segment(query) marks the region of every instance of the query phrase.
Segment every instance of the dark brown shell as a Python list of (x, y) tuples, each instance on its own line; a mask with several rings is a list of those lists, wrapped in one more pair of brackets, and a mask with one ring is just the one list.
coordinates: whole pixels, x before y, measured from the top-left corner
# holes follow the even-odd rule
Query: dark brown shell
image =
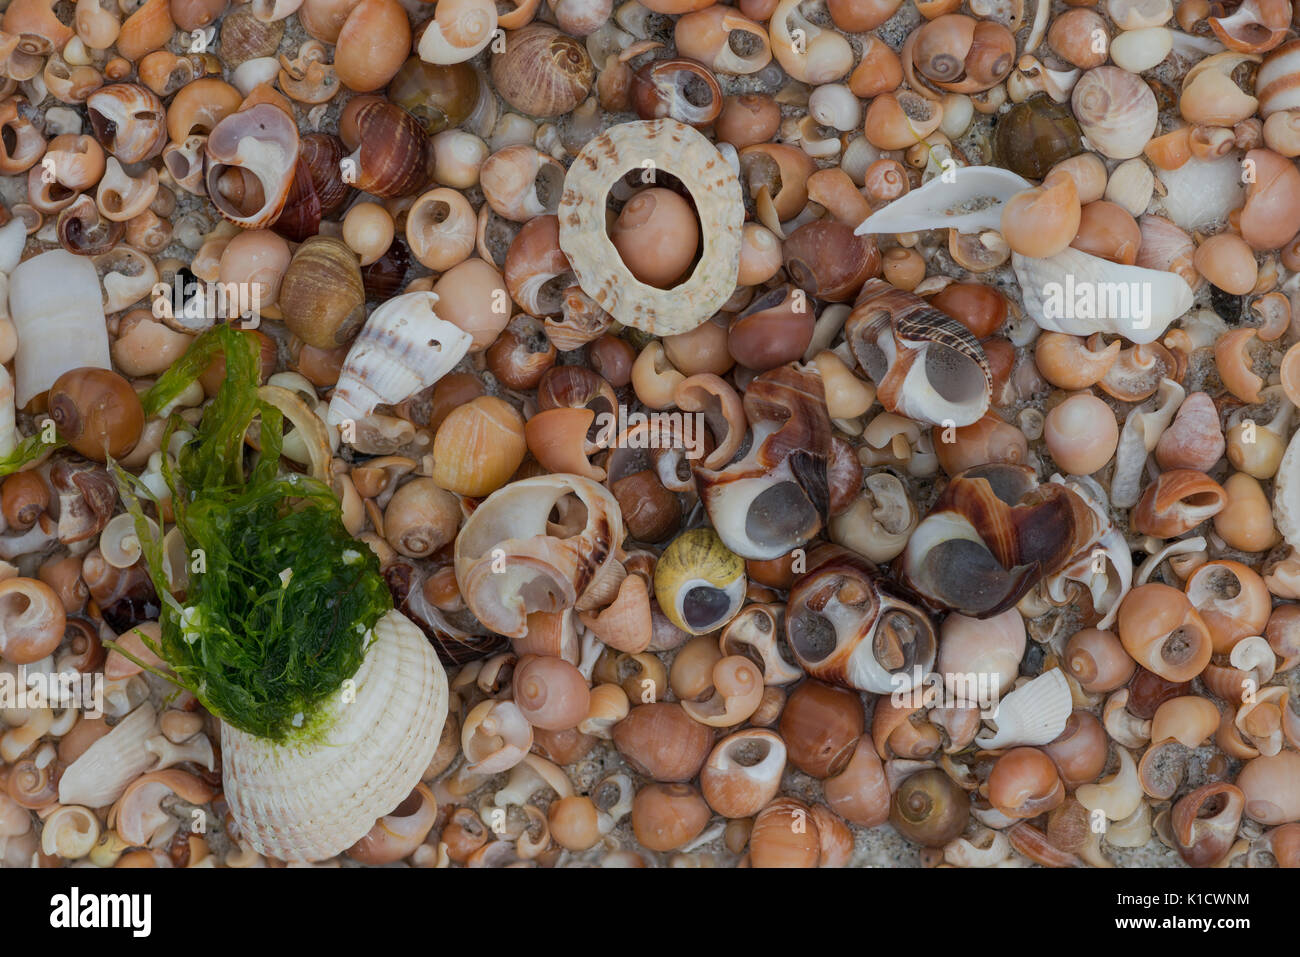
[(299, 157), (306, 162), (310, 172), (312, 184), (320, 203), (322, 216), (329, 216), (343, 206), (351, 190), (350, 186), (343, 182), (340, 164), (347, 152), (339, 137), (331, 133), (311, 133), (302, 137), (299, 149)]
[(309, 166), (300, 153), (297, 160), (293, 179), (283, 209), (272, 228), (277, 233), (293, 242), (302, 242), (318, 233), (322, 215), (321, 202), (313, 184)]
[(358, 111), (355, 119), (360, 136), (360, 145), (351, 158), (355, 163), (355, 187), (383, 199), (410, 195), (420, 190), (430, 179), (429, 167), (430, 153), (428, 137), (419, 121), (405, 110), (384, 101), (372, 101)]
[[(1097, 515), (1080, 496), (1060, 483), (1039, 484), (1033, 468), (997, 462), (973, 467), (955, 475), (911, 537), (900, 560), (904, 583), (935, 605), (975, 618), (987, 618), (1013, 607), (1038, 581), (1066, 567), (1100, 532)], [(977, 534), (979, 541), (954, 536), (950, 525), (964, 521)]]

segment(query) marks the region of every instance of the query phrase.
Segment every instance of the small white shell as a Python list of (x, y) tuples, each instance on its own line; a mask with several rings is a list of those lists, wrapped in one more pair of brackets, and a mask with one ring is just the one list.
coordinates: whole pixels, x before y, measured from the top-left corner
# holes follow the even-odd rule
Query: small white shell
[(79, 367), (112, 368), (100, 280), (90, 259), (59, 249), (36, 255), (15, 267), (10, 279), (9, 305), (18, 340), (18, 349), (14, 359), (16, 403), (21, 409), (36, 395), (47, 390), (62, 373)]
[(997, 728), (996, 734), (976, 736), (975, 741), (980, 747), (991, 750), (1026, 745), (1040, 745), (1049, 743), (1059, 736), (1064, 729), (1072, 710), (1072, 698), (1069, 685), (1061, 669), (1053, 668), (1016, 689), (1001, 700), (991, 721)]
[(1244, 201), (1244, 188), (1241, 180), (1242, 168), (1238, 158), (1229, 155), (1214, 161), (1191, 159), (1175, 170), (1158, 170), (1158, 175), (1165, 188), (1165, 194), (1161, 202), (1166, 216), (1183, 230), (1192, 231), (1211, 228), (1223, 221), (1232, 210), (1240, 208)]
[(1111, 173), (1106, 186), (1104, 198), (1122, 207), (1136, 218), (1144, 214), (1151, 200), (1154, 190), (1154, 175), (1144, 160), (1136, 157), (1123, 162)]
[(990, 166), (970, 166), (951, 168), (946, 176), (937, 177), (887, 205), (864, 220), (855, 230), (855, 235), (892, 234), (951, 227), (963, 233), (975, 233), (985, 230), (1000, 230), (1002, 205), (1014, 195), (1033, 186), (1031, 182), (1008, 170)]
[(472, 342), (471, 336), (450, 322), (438, 318), (434, 308), (439, 296), (428, 291), (403, 294), (387, 301), (372, 313), (349, 350), (329, 406), (327, 423), (335, 426), (347, 419), (358, 420), (370, 415), (377, 405), (397, 403), (438, 381), (466, 355)]
[(338, 715), (320, 743), (285, 747), (222, 724), (223, 790), (237, 825), (255, 851), (289, 862), (323, 860), (344, 851), (367, 833), (378, 818), (392, 811), (410, 792), (436, 752), (448, 707), (448, 687), (445, 673), (424, 633), (400, 613), (391, 610), (373, 626), (374, 640), (352, 681), (353, 698), (345, 704), (342, 688), (328, 706)]
[[(1193, 307), (1193, 291), (1186, 281), (1174, 273), (1112, 263), (1070, 247), (1053, 257), (1031, 259), (1014, 253), (1011, 264), (1021, 285), (1025, 310), (1043, 330), (1086, 336), (1099, 331), (1124, 337), (1135, 343), (1149, 343), (1161, 336), (1169, 325)], [(1092, 305), (1085, 308), (1085, 296), (1091, 299)]]
[(1172, 33), (1161, 26), (1122, 32), (1111, 41), (1110, 54), (1112, 62), (1123, 69), (1135, 74), (1141, 73), (1153, 68), (1162, 62), (1170, 53), (1173, 43)]
[(1275, 478), (1273, 513), (1277, 529), (1291, 547), (1300, 547), (1300, 441), (1298, 432), (1291, 439), (1282, 460)]
[[(588, 142), (569, 168), (559, 209), (559, 245), (569, 259), (584, 291), (619, 322), (660, 336), (687, 332), (713, 316), (735, 291), (742, 241), (744, 210), (739, 178), (714, 145), (697, 130), (668, 118), (619, 124)], [(675, 175), (690, 192), (702, 225), (703, 243), (701, 259), (687, 281), (671, 289), (660, 289), (638, 281), (629, 271), (609, 237), (606, 226), (606, 198), (614, 184), (626, 174), (640, 168), (652, 174), (657, 169)]]

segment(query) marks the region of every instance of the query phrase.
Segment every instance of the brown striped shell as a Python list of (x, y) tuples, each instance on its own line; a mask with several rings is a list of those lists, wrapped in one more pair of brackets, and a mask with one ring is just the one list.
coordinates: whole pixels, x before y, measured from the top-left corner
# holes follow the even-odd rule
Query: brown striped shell
[(992, 390), (992, 372), (981, 345), (967, 329), (919, 297), (877, 278), (866, 281), (845, 326), (845, 337), (858, 363), (877, 386), (877, 398), (887, 410), (923, 422), (944, 427), (969, 425), (979, 420), (989, 408)]
[(791, 363), (758, 375), (744, 392), (743, 406), (753, 436), (746, 456), (716, 471), (696, 462), (692, 471), (711, 522), (726, 546), (744, 558), (758, 560), (774, 559), (812, 540), (827, 522), (830, 500), (828, 472), (831, 448), (831, 431), (822, 379), (815, 369)]
[(1032, 467), (997, 463), (973, 467), (955, 475), (911, 537), (900, 560), (904, 583), (931, 602), (970, 617), (985, 619), (1013, 607), (1036, 583), (1062, 569), (1101, 534), (1100, 519), (1084, 499), (1061, 483), (1040, 484)]
[[(621, 124), (590, 140), (570, 166), (558, 210), (560, 247), (569, 258), (583, 290), (619, 322), (657, 335), (672, 335), (690, 331), (719, 311), (735, 290), (739, 267), (744, 209), (739, 178), (708, 138), (683, 123), (666, 118)], [(661, 170), (678, 178), (694, 200), (703, 235), (702, 256), (687, 281), (671, 289), (661, 289), (641, 282), (631, 275), (606, 230), (606, 197), (619, 179), (635, 170)]]

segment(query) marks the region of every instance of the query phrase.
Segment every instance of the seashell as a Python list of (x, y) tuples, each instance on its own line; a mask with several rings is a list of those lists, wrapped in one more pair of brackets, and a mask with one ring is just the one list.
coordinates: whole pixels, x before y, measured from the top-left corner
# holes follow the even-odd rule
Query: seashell
[(123, 22), (117, 39), (116, 48), (119, 55), (132, 62), (138, 61), (148, 52), (162, 48), (172, 37), (176, 28), (170, 12), (170, 0), (145, 0)]
[(992, 389), (992, 373), (982, 347), (966, 328), (919, 297), (896, 288), (881, 279), (867, 280), (845, 325), (845, 337), (856, 360), (877, 387), (877, 398), (886, 409), (927, 424), (966, 426), (978, 421), (989, 408)]
[(1188, 396), (1181, 404), (1172, 424), (1161, 434), (1154, 451), (1157, 461), (1163, 470), (1190, 469), (1207, 473), (1224, 454), (1226, 446), (1218, 411), (1210, 397), (1205, 392), (1197, 392)]
[(1186, 281), (1175, 273), (1113, 263), (1073, 248), (1047, 258), (1029, 258), (1013, 253), (1012, 264), (1022, 289), (1025, 311), (1044, 330), (1087, 336), (1097, 332), (1120, 335), (1136, 343), (1149, 343), (1161, 336), (1169, 325), (1187, 312), (1193, 304), (1193, 291)]
[(103, 147), (122, 162), (128, 164), (140, 162), (159, 155), (167, 141), (164, 107), (160, 99), (148, 88), (135, 84), (119, 83), (102, 87), (86, 98), (87, 115), (96, 138)]
[(942, 228), (950, 228), (966, 234), (1000, 229), (1002, 205), (1014, 195), (1032, 187), (1032, 183), (1009, 170), (991, 166), (962, 166), (951, 170), (951, 181), (936, 178), (895, 200), (873, 214), (856, 227), (855, 235), (893, 234)]
[(1277, 112), (1300, 108), (1300, 39), (1292, 39), (1269, 53), (1259, 67), (1255, 80), (1255, 91), (1259, 101), (1259, 116), (1266, 118)]
[(1171, 31), (1162, 27), (1150, 27), (1145, 29), (1123, 31), (1110, 42), (1109, 52), (1111, 60), (1116, 66), (1133, 74), (1140, 74), (1152, 69), (1164, 61), (1173, 48), (1173, 35)]
[(1286, 3), (1278, 0), (1243, 0), (1229, 16), (1209, 16), (1208, 22), (1216, 37), (1232, 51), (1248, 53), (1260, 53), (1276, 48), (1286, 37), (1292, 20)]
[(1122, 207), (1133, 217), (1140, 217), (1146, 212), (1154, 192), (1154, 176), (1149, 167), (1142, 159), (1136, 158), (1122, 162), (1110, 175), (1106, 184), (1104, 198)]
[[(417, 49), (420, 58), (428, 63), (445, 65), (460, 63), (471, 59), (487, 47), (497, 29), (498, 17), (496, 5), (490, 0), (440, 0), (433, 20), (429, 22), (418, 42)], [(507, 40), (507, 48), (512, 41)]]
[(569, 113), (587, 98), (595, 79), (595, 67), (583, 44), (578, 40), (546, 24), (533, 23), (506, 35), (503, 51), (492, 54), (490, 72), (493, 86), (508, 105), (522, 113), (537, 117), (554, 117)]
[(337, 716), (318, 743), (278, 745), (223, 724), (221, 742), (224, 792), (237, 828), (255, 851), (289, 862), (322, 860), (337, 855), (367, 834), (377, 819), (401, 803), (417, 783), (436, 752), (448, 707), (447, 677), (424, 633), (399, 612), (390, 611), (372, 627), (373, 640), (352, 682), (350, 700), (344, 704), (341, 696), (330, 704)]
[(105, 735), (94, 742), (66, 768), (59, 780), (59, 802), (65, 805), (81, 805), (91, 808), (107, 807), (121, 797), (128, 784), (156, 763), (156, 755), (146, 749), (146, 742), (157, 733), (158, 725), (155, 709), (146, 701), (121, 720)]
[(796, 581), (790, 592), (784, 623), (786, 642), (801, 666), (814, 678), (849, 688), (881, 694), (909, 691), (932, 669), (939, 643), (934, 623), (914, 595), (890, 582), (863, 558), (843, 548), (831, 547)]
[(284, 207), (294, 178), (299, 142), (297, 127), (293, 119), (277, 108), (268, 104), (259, 104), (230, 115), (217, 124), (209, 135), (205, 147), (207, 163), (204, 181), (208, 195), (220, 213), (232, 222), (246, 228), (262, 228), (274, 223)]
[(829, 506), (828, 462), (830, 457), (831, 431), (820, 374), (792, 363), (763, 373), (751, 382), (744, 395), (744, 409), (751, 431), (750, 448), (744, 457), (716, 470), (705, 467), (701, 460), (695, 460), (691, 469), (713, 527), (729, 549), (747, 560), (773, 560), (810, 541), (826, 523)]
[(360, 144), (344, 162), (351, 175), (344, 174), (343, 181), (362, 191), (384, 198), (407, 196), (420, 190), (430, 179), (428, 168), (431, 152), (427, 135), (419, 121), (410, 113), (388, 102), (376, 99), (363, 105), (354, 116)]
[(365, 322), (365, 295), (358, 260), (350, 248), (340, 240), (324, 236), (312, 236), (296, 250), (282, 279), (277, 302), (289, 330), (307, 344), (325, 349), (331, 349), (348, 343)]
[(1175, 538), (1194, 528), (1223, 509), (1227, 502), (1227, 495), (1220, 485), (1203, 473), (1190, 469), (1174, 469), (1160, 474), (1154, 482), (1147, 486), (1132, 513), (1131, 522), (1134, 531), (1164, 539)]
[(301, 137), (299, 145), (299, 158), (307, 164), (313, 190), (322, 216), (328, 216), (342, 206), (350, 191), (350, 186), (342, 180), (341, 162), (346, 152), (342, 142), (337, 136), (327, 133), (311, 133)]
[(1102, 538), (1107, 529), (1094, 504), (1061, 482), (1040, 485), (1030, 467), (997, 463), (977, 466), (954, 476), (910, 538), (899, 562), (903, 581), (910, 588), (937, 605), (969, 617), (987, 619), (1013, 606), (1039, 581), (1072, 567), (1083, 554), (1092, 562), (1092, 546)]
[(1232, 78), (1235, 71), (1244, 63), (1259, 63), (1261, 57), (1229, 51), (1210, 56), (1200, 61), (1184, 75), (1178, 106), (1179, 111), (1188, 123), (1212, 126), (1230, 126), (1253, 115), (1258, 107), (1258, 100), (1242, 90)]
[(744, 561), (726, 547), (714, 530), (698, 527), (683, 533), (668, 544), (656, 563), (654, 573), (654, 592), (662, 611), (677, 627), (694, 635), (709, 634), (721, 628), (735, 616), (745, 600), (747, 582)]
[(91, 261), (63, 250), (54, 250), (37, 255), (19, 264), (9, 277), (8, 306), (18, 338), (18, 345), (14, 360), (14, 400), (20, 409), (36, 396), (47, 391), (62, 374), (76, 368), (89, 367), (108, 369), (112, 367), (99, 278)]
[(1158, 109), (1155, 97), (1150, 88), (1139, 76), (1114, 66), (1101, 66), (1086, 72), (1075, 85), (1071, 95), (1071, 106), (1084, 134), (1095, 149), (1111, 159), (1127, 159), (1138, 156), (1156, 129)]
[(1300, 547), (1300, 441), (1293, 435), (1284, 454), (1274, 481), (1273, 514), (1276, 527), (1288, 544), (1294, 547)]
[[(671, 118), (698, 128), (706, 128), (716, 120), (723, 108), (723, 94), (717, 80), (705, 66), (692, 60), (674, 58), (649, 61), (636, 70), (632, 78), (630, 93), (633, 109), (643, 119)], [(685, 95), (688, 89), (692, 90), (692, 96)]]
[(276, 56), (286, 24), (281, 20), (266, 22), (254, 16), (251, 5), (237, 7), (222, 18), (218, 49), (222, 61), (233, 68), (249, 60)]
[(1079, 154), (1085, 150), (1079, 125), (1069, 108), (1044, 94), (1038, 94), (1012, 107), (1008, 113), (1000, 117), (994, 136), (994, 154), (999, 165), (1019, 175), (1041, 181), (1056, 164)]
[[(559, 209), (560, 247), (568, 257), (583, 290), (619, 322), (657, 335), (686, 333), (714, 315), (733, 294), (739, 269), (744, 211), (739, 179), (709, 140), (689, 126), (668, 118), (617, 125), (589, 142), (569, 168)], [(631, 275), (608, 235), (605, 223), (606, 198), (612, 186), (629, 171), (646, 168), (660, 169), (677, 177), (689, 192), (704, 230), (701, 259), (687, 280), (671, 289), (660, 289), (644, 284)]]
[(1064, 730), (1073, 708), (1071, 691), (1063, 671), (1058, 668), (1053, 668), (1015, 689), (1001, 699), (993, 716), (989, 719), (996, 727), (996, 733), (975, 736), (975, 743), (986, 750), (993, 750), (1030, 745), (1043, 745), (1055, 740)]
[(1241, 237), (1255, 251), (1278, 249), (1285, 245), (1297, 234), (1297, 222), (1300, 218), (1300, 170), (1293, 161), (1266, 149), (1252, 149), (1247, 152), (1243, 162), (1253, 174), (1246, 187), (1245, 203), (1240, 214)]
[(450, 371), (467, 354), (472, 340), (469, 334), (436, 315), (437, 295), (431, 292), (413, 292), (392, 298), (374, 310), (350, 347), (331, 398), (327, 420), (332, 425), (348, 419), (358, 420), (370, 415), (378, 405), (398, 403), (435, 383)]
[[(455, 574), (460, 591), (469, 608), (483, 625), (497, 633), (520, 638), (527, 632), (527, 615), (537, 611), (554, 612), (573, 607), (586, 610), (609, 589), (616, 566), (622, 570), (614, 556), (625, 536), (621, 511), (612, 493), (590, 479), (559, 473), (516, 481), (490, 494), (467, 519), (455, 542)], [(575, 496), (580, 506), (566, 509), (574, 525), (549, 522), (553, 507), (565, 501), (572, 503)]]

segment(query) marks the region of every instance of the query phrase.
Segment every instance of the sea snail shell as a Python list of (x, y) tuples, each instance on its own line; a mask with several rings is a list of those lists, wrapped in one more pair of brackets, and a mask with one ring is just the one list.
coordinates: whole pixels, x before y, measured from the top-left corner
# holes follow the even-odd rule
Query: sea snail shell
[(374, 640), (353, 680), (353, 699), (343, 704), (341, 689), (333, 704), (338, 717), (319, 743), (281, 746), (222, 724), (225, 796), (241, 832), (256, 852), (292, 862), (324, 860), (342, 852), (368, 833), (376, 820), (396, 807), (418, 782), (437, 749), (448, 708), (448, 680), (430, 643), (412, 621), (392, 610), (373, 626)]

